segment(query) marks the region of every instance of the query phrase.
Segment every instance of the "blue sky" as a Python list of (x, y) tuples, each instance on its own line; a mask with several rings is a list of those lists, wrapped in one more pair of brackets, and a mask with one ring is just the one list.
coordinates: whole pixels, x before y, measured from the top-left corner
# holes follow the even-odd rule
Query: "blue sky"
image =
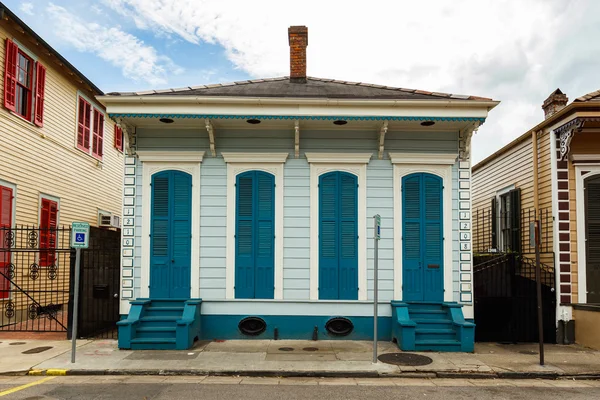
[(289, 70), (287, 27), (291, 25), (307, 25), (309, 29), (308, 74), (313, 76), (451, 93), (478, 95), (502, 101), (473, 139), (473, 156), (475, 163), (523, 133), (543, 119), (541, 105), (545, 98), (559, 86), (571, 100), (600, 88), (600, 1), (594, 0), (369, 0), (304, 0), (301, 7), (277, 0), (2, 0), (9, 8), (105, 92), (176, 87), (287, 75)]

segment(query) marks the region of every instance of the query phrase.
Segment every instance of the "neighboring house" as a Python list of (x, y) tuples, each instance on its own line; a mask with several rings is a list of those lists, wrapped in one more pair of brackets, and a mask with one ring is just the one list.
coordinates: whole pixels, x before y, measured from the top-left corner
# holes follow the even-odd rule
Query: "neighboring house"
[(473, 332), (473, 317), (471, 281), (470, 137), (498, 103), (490, 99), (307, 77), (306, 72), (307, 27), (289, 28), (291, 77), (132, 93), (112, 93), (98, 98), (126, 133), (121, 311), (124, 320), (118, 323), (120, 348), (187, 348), (194, 339), (285, 338), (327, 338), (372, 339), (373, 320), (374, 214), (381, 215), (381, 239), (379, 243), (379, 337), (396, 340), (402, 349), (473, 351)]
[[(98, 227), (100, 214), (120, 218), (123, 162), (122, 145), (122, 133), (106, 115), (104, 108), (94, 97), (103, 94), (100, 90), (6, 7), (0, 2), (0, 66), (3, 78), (0, 82), (0, 194), (0, 294), (0, 305), (4, 309), (0, 321), (2, 326), (15, 323), (15, 308), (37, 306), (26, 299), (10, 298), (17, 295), (18, 287), (27, 288), (26, 282), (35, 280), (39, 291), (45, 291), (51, 302), (56, 303), (68, 294), (68, 236), (59, 227), (70, 225), (72, 221), (84, 221)], [(46, 270), (53, 280), (51, 293), (50, 284), (36, 278), (40, 275), (46, 280)], [(67, 258), (59, 259), (55, 249), (66, 251)], [(60, 295), (55, 276), (65, 278), (60, 285)], [(13, 278), (12, 285), (6, 276)]]
[(568, 97), (557, 88), (544, 103), (545, 120), (473, 167), (474, 248), (476, 252), (518, 252), (529, 258), (534, 257), (534, 248), (529, 245), (529, 223), (537, 218), (541, 220), (541, 237), (542, 267), (555, 273), (555, 281), (552, 285), (556, 298), (557, 339), (559, 343), (571, 342), (574, 338), (577, 342), (600, 348), (597, 333), (600, 328), (600, 313), (593, 314), (592, 310), (600, 311), (594, 304), (600, 304), (600, 207), (600, 136), (600, 90), (583, 96), (568, 104)]

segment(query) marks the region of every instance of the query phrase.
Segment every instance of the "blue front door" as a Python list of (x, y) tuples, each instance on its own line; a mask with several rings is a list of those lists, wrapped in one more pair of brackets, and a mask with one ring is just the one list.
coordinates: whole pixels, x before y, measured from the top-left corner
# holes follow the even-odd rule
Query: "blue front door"
[(151, 226), (150, 241), (151, 245), (150, 254), (150, 298), (190, 298), (191, 278), (191, 200), (192, 180), (189, 174), (178, 171), (165, 171), (152, 175), (152, 184)]
[(415, 173), (402, 178), (402, 219), (403, 223), (402, 242), (403, 273), (402, 277), (403, 301), (443, 301), (443, 204), (442, 197), (443, 190), (442, 179), (435, 175), (424, 173)]
[(235, 297), (251, 299), (274, 299), (274, 242), (275, 238), (274, 221), (275, 200), (274, 196), (275, 184), (273, 175), (260, 171), (250, 171), (238, 175), (236, 181), (236, 224), (235, 247), (236, 251), (235, 264)]
[(320, 175), (319, 180), (319, 299), (346, 300), (358, 300), (358, 233), (357, 198), (358, 184), (356, 176), (345, 172), (335, 172)]

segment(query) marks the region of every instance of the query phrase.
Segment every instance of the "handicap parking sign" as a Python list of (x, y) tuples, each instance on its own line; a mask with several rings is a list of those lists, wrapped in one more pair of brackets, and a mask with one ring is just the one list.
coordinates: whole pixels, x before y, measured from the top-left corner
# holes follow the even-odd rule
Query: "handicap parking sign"
[(88, 248), (88, 243), (90, 227), (89, 223), (81, 222), (73, 222), (72, 224), (71, 247), (76, 248)]

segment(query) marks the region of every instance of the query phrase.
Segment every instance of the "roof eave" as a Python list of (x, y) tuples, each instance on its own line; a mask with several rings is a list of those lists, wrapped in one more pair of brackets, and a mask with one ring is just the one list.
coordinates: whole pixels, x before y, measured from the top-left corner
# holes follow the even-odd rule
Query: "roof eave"
[(0, 14), (4, 13), (16, 23), (22, 27), (24, 31), (32, 37), (43, 46), (47, 48), (51, 54), (55, 56), (58, 60), (83, 80), (96, 94), (103, 95), (104, 93), (82, 73), (76, 68), (53, 48), (43, 39), (38, 35), (25, 23), (0, 1)]
[(587, 109), (596, 109), (600, 110), (600, 102), (572, 102), (564, 108), (527, 131), (506, 145), (482, 160), (472, 167), (473, 172), (481, 168), (494, 159), (503, 154), (530, 137), (532, 131), (538, 131), (555, 124), (555, 123), (580, 110)]
[(128, 103), (133, 104), (151, 104), (155, 105), (160, 103), (171, 104), (250, 104), (254, 105), (261, 104), (275, 105), (280, 104), (285, 105), (296, 104), (330, 106), (363, 106), (408, 107), (413, 106), (424, 107), (451, 107), (486, 108), (490, 110), (497, 106), (500, 102), (487, 100), (460, 100), (448, 99), (432, 100), (372, 99), (348, 99), (326, 98), (303, 98), (281, 97), (244, 97), (222, 96), (162, 96), (158, 95), (148, 96), (109, 96), (105, 95), (96, 97), (103, 105)]

